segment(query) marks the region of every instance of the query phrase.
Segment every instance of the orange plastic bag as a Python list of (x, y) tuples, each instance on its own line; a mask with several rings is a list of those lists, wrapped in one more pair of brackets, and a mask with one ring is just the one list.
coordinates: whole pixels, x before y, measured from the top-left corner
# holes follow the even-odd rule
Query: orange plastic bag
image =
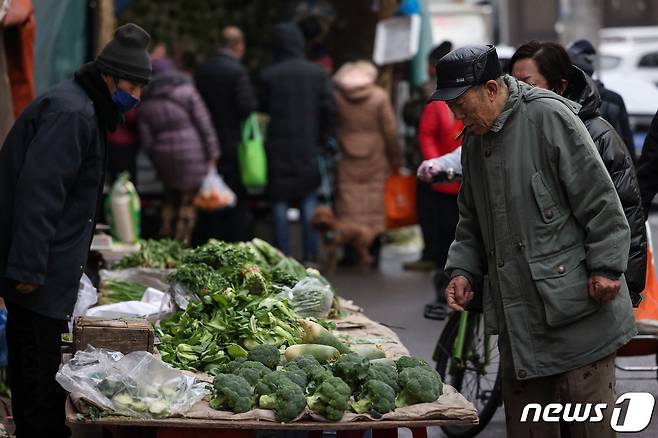
[(647, 224), (647, 239), (648, 243), (647, 248), (647, 259), (646, 282), (645, 288), (643, 292), (643, 299), (638, 307), (634, 310), (636, 321), (649, 319), (654, 320), (658, 320), (658, 280), (653, 260), (653, 252), (650, 228)]
[(397, 174), (388, 178), (385, 183), (385, 188), (384, 197), (386, 217), (386, 225), (387, 229), (391, 229), (417, 224), (416, 205), (416, 175), (403, 175)]

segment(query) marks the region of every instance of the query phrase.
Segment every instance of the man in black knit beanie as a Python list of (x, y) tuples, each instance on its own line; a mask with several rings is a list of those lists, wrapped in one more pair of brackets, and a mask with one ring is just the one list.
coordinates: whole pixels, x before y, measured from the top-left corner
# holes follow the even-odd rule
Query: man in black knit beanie
[(122, 114), (137, 105), (143, 87), (151, 78), (151, 66), (148, 51), (150, 35), (134, 23), (120, 27), (95, 60), (82, 66), (73, 79), (59, 83), (34, 100), (16, 120), (0, 151), (0, 293), (8, 308), (7, 337), (12, 408), (17, 437), (70, 437), (64, 418), (65, 392), (54, 379), (61, 361), (61, 334), (67, 331), (77, 296), (79, 280), (84, 270), (95, 225), (95, 213), (102, 197), (106, 152), (106, 133), (114, 130), (122, 120)]

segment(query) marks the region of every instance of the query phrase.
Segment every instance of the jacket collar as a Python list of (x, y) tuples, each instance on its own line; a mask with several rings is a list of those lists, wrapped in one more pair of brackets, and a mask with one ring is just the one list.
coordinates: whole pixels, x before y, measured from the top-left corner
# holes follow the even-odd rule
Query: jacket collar
[(504, 78), (509, 90), (509, 95), (506, 103), (500, 115), (496, 119), (490, 129), (491, 132), (498, 132), (502, 129), (509, 118), (514, 113), (521, 101), (521, 95), (522, 91), (518, 80), (506, 74)]

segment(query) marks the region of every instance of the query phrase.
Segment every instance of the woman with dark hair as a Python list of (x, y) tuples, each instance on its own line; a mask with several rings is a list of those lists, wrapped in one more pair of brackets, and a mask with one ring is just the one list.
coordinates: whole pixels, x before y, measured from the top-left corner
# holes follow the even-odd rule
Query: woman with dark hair
[(551, 90), (581, 105), (578, 115), (585, 125), (593, 140), (615, 186), (631, 230), (631, 244), (626, 279), (634, 306), (638, 306), (645, 284), (646, 262), (647, 253), (646, 246), (646, 232), (640, 194), (632, 160), (622, 140), (612, 126), (599, 115), (601, 101), (597, 86), (590, 77), (577, 67), (571, 64), (569, 56), (563, 47), (556, 43), (532, 41), (519, 47), (511, 59), (510, 68), (513, 76), (531, 85)]

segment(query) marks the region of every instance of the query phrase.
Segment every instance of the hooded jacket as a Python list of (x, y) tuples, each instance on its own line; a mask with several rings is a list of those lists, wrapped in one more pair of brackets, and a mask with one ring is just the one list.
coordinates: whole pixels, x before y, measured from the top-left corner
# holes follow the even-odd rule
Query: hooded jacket
[(596, 83), (578, 67), (572, 66), (572, 73), (565, 97), (581, 105), (578, 115), (585, 125), (610, 175), (618, 195), (631, 232), (631, 239), (628, 266), (625, 273), (627, 283), (634, 305), (639, 304), (646, 280), (647, 242), (645, 222), (641, 199), (639, 186), (635, 172), (633, 161), (623, 141), (613, 126), (600, 116), (601, 99)]
[(292, 23), (284, 23), (276, 26), (273, 31), (273, 53), (274, 63), (263, 71), (260, 78), (259, 101), (261, 110), (270, 116), (267, 132), (266, 150), (268, 163), (268, 190), (270, 198), (275, 201), (291, 201), (300, 200), (317, 189), (321, 183), (318, 161), (320, 147), (324, 146), (333, 129), (335, 113), (335, 104), (333, 99), (329, 77), (322, 67), (305, 59), (303, 37), (298, 27)]
[(397, 169), (401, 161), (401, 149), (398, 142), (395, 115), (390, 99), (384, 90), (375, 84), (376, 70), (368, 63), (359, 62), (341, 67), (334, 77), (335, 95), (339, 117), (338, 139), (340, 144), (341, 156), (337, 169), (337, 189), (336, 210), (341, 220), (364, 225), (376, 232), (384, 232), (386, 221), (384, 203), (384, 184), (392, 169)]
[(169, 70), (155, 76), (148, 88), (143, 93), (138, 122), (141, 144), (152, 160), (159, 176), (166, 188), (182, 191), (192, 191), (198, 189), (208, 170), (208, 162), (219, 158), (219, 144), (207, 110), (192, 81), (186, 74), (173, 70)]
[(630, 231), (614, 186), (584, 125), (577, 115), (581, 105), (546, 90), (532, 87), (506, 75), (509, 93), (505, 108), (485, 135), (466, 134), (462, 147), (463, 180), (458, 199), (460, 217), (455, 239), (450, 248), (446, 270), (452, 277), (464, 274), (482, 297), (486, 333), (500, 334), (501, 362), (505, 376), (521, 380), (558, 374), (575, 369), (608, 356), (616, 351), (637, 333), (625, 278), (621, 276), (621, 291), (610, 301), (601, 305), (588, 296), (588, 277), (595, 275), (617, 277), (626, 270), (630, 243)]

